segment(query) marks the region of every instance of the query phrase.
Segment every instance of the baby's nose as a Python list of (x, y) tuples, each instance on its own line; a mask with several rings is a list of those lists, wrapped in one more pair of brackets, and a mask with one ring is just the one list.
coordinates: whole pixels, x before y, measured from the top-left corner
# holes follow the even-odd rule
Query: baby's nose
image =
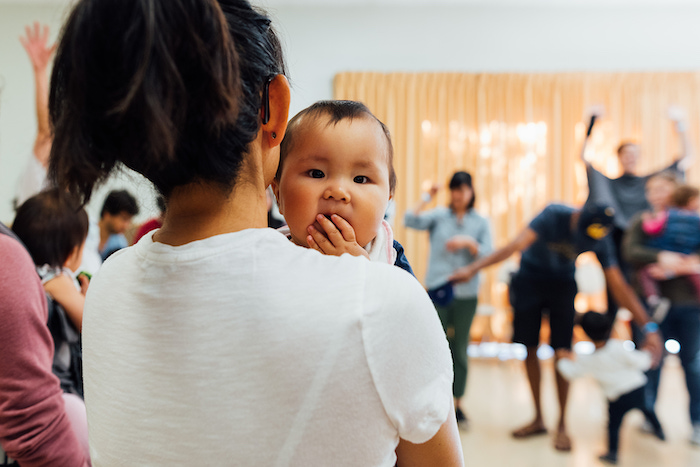
[(330, 185), (325, 191), (324, 194), (324, 199), (348, 202), (350, 201), (350, 193), (343, 185), (335, 183), (337, 184)]

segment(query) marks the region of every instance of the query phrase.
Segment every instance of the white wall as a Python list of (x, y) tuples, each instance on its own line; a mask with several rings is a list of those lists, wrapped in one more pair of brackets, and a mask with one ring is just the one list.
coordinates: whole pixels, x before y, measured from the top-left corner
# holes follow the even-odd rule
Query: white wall
[[(332, 97), (332, 76), (341, 71), (465, 71), (471, 72), (586, 71), (677, 71), (700, 70), (700, 6), (561, 7), (483, 6), (476, 4), (464, 6), (370, 6), (273, 6), (269, 8), (285, 44), (293, 89), (292, 114), (317, 100)], [(50, 24), (55, 35), (62, 18), (62, 7), (55, 4), (37, 5), (5, 5), (0, 2), (0, 73), (6, 84), (0, 98), (0, 221), (12, 220), (11, 201), (15, 181), (31, 148), (35, 130), (31, 69), (17, 38), (25, 24), (37, 19)], [(145, 215), (152, 211), (152, 195), (146, 183), (121, 179), (112, 183), (118, 186), (133, 186), (145, 203)], [(104, 190), (97, 194), (89, 211), (94, 214), (102, 200)]]

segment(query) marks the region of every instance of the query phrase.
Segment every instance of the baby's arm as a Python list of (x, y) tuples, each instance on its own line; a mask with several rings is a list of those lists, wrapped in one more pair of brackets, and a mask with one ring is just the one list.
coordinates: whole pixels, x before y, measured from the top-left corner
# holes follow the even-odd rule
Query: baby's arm
[(369, 255), (367, 251), (357, 243), (354, 230), (350, 224), (344, 219), (336, 214), (332, 215), (330, 220), (320, 213), (317, 217), (317, 222), (308, 227), (308, 231), (307, 242), (309, 247), (327, 255), (332, 255), (339, 256), (345, 253), (348, 253), (354, 256), (363, 256), (369, 259)]
[(567, 380), (571, 380), (578, 377), (582, 376), (585, 372), (581, 364), (573, 359), (572, 360), (573, 354), (569, 352), (568, 354), (559, 354), (561, 355), (557, 362), (556, 366), (559, 373)]
[(68, 316), (79, 332), (81, 331), (84, 305), (85, 301), (85, 293), (87, 288), (86, 281), (81, 281), (81, 291), (78, 291), (70, 278), (64, 274), (60, 274), (44, 284), (45, 291), (49, 293), (57, 303), (63, 307)]
[(649, 370), (651, 368), (652, 360), (651, 354), (645, 350), (634, 350), (630, 351), (625, 351), (626, 359), (630, 365), (640, 370), (645, 371)]

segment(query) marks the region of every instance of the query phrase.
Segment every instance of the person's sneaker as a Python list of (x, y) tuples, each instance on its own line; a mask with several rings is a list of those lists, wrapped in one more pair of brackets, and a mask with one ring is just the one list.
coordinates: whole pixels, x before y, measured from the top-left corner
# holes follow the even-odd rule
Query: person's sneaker
[(695, 445), (696, 446), (700, 446), (700, 423), (693, 425), (692, 432), (690, 440), (691, 444)]
[(657, 323), (662, 323), (666, 317), (670, 308), (671, 304), (670, 300), (664, 297), (660, 297), (657, 304), (652, 308), (652, 320)]
[(605, 454), (598, 457), (602, 462), (611, 464), (616, 465), (617, 463), (617, 455), (609, 452)]
[(468, 420), (466, 416), (460, 408), (458, 406), (455, 411), (456, 418), (458, 426), (461, 429), (466, 429), (468, 426)]

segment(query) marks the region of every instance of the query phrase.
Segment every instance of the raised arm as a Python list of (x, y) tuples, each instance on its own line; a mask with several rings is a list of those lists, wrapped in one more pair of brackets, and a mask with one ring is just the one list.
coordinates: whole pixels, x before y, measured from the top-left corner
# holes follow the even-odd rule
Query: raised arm
[(420, 200), (414, 207), (411, 212), (415, 215), (417, 215), (425, 209), (435, 195), (436, 195), (440, 188), (440, 184), (434, 183), (427, 192), (423, 193)]
[(581, 148), (580, 157), (583, 162), (588, 165), (590, 164), (590, 161), (586, 160), (585, 155), (585, 150), (594, 126), (596, 121), (602, 116), (604, 112), (604, 108), (601, 106), (592, 106), (587, 109), (586, 114), (587, 118), (586, 119), (588, 123), (587, 129)]
[(51, 144), (51, 134), (49, 125), (48, 110), (48, 66), (55, 51), (56, 44), (48, 45), (49, 27), (36, 22), (31, 26), (25, 26), (26, 36), (20, 37), (20, 41), (26, 52), (31, 62), (34, 75), (35, 87), (35, 99), (37, 123), (37, 134), (34, 146), (34, 154), (37, 159), (45, 168), (48, 164), (48, 160)]
[(536, 232), (527, 226), (513, 241), (489, 255), (478, 259), (469, 265), (455, 271), (449, 279), (452, 283), (466, 282), (472, 279), (477, 272), (483, 268), (496, 264), (506, 259), (516, 252), (525, 250), (536, 241), (538, 237)]
[(683, 109), (677, 106), (673, 106), (668, 109), (668, 116), (674, 123), (674, 127), (679, 138), (681, 151), (677, 160), (679, 171), (684, 172), (691, 166), (694, 161), (694, 156), (691, 143), (687, 131), (687, 123)]

